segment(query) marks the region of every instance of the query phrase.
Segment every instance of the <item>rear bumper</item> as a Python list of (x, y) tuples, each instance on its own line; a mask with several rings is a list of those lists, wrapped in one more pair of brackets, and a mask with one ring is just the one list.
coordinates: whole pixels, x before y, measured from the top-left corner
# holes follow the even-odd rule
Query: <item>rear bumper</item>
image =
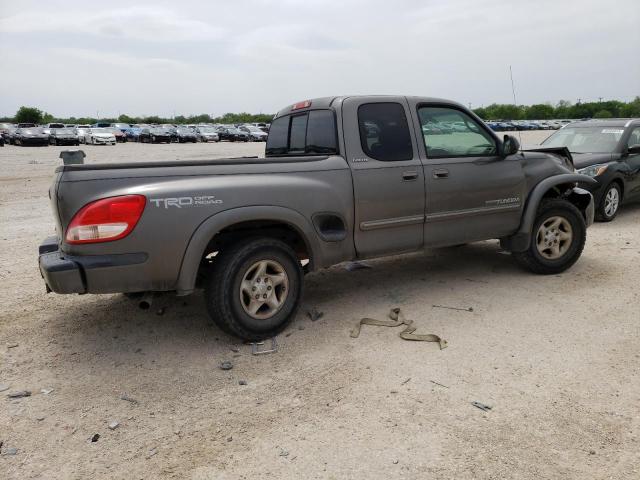
[(39, 268), (48, 292), (52, 291), (59, 294), (108, 293), (113, 293), (149, 290), (148, 276), (145, 268), (148, 256), (143, 253), (112, 255), (100, 255), (72, 256), (60, 251), (57, 237), (49, 237), (43, 241), (39, 249)]

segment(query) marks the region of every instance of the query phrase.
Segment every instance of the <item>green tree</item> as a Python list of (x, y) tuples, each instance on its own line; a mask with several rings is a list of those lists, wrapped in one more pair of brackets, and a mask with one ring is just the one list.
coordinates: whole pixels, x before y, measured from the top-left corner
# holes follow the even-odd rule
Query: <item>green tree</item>
[(535, 120), (539, 120), (550, 119), (554, 117), (555, 112), (554, 107), (548, 104), (535, 104), (526, 108), (525, 115), (526, 119)]
[(121, 114), (118, 118), (118, 122), (130, 124), (137, 123), (137, 119), (136, 119), (125, 114)]
[(611, 118), (614, 116), (607, 110), (603, 109), (601, 110), (600, 110), (593, 115), (593, 118)]
[(14, 119), (16, 123), (32, 123), (39, 124), (43, 122), (43, 112), (37, 108), (33, 107), (29, 107), (21, 106), (17, 112)]

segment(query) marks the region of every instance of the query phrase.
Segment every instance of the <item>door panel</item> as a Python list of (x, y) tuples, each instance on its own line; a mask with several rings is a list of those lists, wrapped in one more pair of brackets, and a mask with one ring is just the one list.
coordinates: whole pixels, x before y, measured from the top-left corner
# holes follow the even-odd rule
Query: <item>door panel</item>
[[(426, 188), (426, 219), (424, 229), (424, 241), (426, 246), (442, 246), (507, 236), (517, 230), (520, 223), (526, 185), (524, 172), (518, 154), (503, 159), (498, 155), (499, 142), (479, 121), (450, 105), (416, 105), (412, 106), (411, 112), (416, 126), (416, 136), (424, 137), (420, 150), (424, 168)], [(429, 115), (418, 108), (433, 107)], [(448, 115), (450, 109), (455, 115)], [(454, 121), (443, 121), (448, 118)]]
[[(405, 97), (376, 97), (373, 101), (360, 98), (348, 98), (343, 102), (344, 134), (346, 145), (346, 157), (352, 170), (355, 202), (355, 225), (354, 232), (355, 246), (359, 257), (367, 257), (391, 253), (420, 249), (423, 243), (424, 208), (425, 204), (423, 167), (418, 154), (415, 138), (411, 135), (410, 118)], [(368, 116), (371, 103), (383, 109), (383, 104), (396, 104), (392, 109), (404, 113), (408, 131), (406, 137), (398, 122), (391, 121), (368, 122), (360, 127), (358, 121), (358, 110), (362, 105)], [(405, 145), (399, 147), (407, 155), (396, 155), (397, 160), (387, 161), (377, 159), (394, 156), (392, 151), (399, 140), (405, 141)], [(361, 130), (363, 135), (361, 143)]]

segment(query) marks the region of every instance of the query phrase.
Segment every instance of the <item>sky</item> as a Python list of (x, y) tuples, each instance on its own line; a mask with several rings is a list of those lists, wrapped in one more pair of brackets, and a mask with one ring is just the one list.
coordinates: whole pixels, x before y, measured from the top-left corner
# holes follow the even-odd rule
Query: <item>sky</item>
[(58, 116), (179, 115), (234, 112), (272, 113), (289, 104), (313, 97), (354, 94), (404, 94), (447, 98), (475, 106), (514, 102), (508, 66), (512, 67), (518, 104), (605, 99), (631, 100), (640, 93), (640, 0), (332, 0), (118, 1), (101, 2), (0, 0), (0, 116), (13, 115), (21, 105), (34, 106)]

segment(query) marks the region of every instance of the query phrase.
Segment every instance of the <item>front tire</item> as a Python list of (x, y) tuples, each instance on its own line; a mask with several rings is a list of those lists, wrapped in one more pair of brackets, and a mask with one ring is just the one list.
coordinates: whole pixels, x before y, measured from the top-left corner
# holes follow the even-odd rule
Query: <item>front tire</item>
[(579, 258), (583, 250), (586, 239), (586, 224), (581, 212), (572, 204), (566, 200), (552, 199), (543, 202), (540, 206), (533, 225), (531, 241), (528, 249), (523, 252), (513, 252), (513, 256), (520, 265), (536, 274), (556, 274), (564, 271), (571, 267)]
[(213, 321), (224, 331), (245, 340), (256, 341), (271, 337), (282, 331), (294, 318), (298, 308), (302, 291), (303, 271), (294, 251), (282, 241), (269, 238), (253, 238), (229, 247), (218, 254), (215, 258), (211, 273), (205, 283), (205, 299), (208, 312)]
[(596, 217), (598, 221), (605, 222), (610, 222), (617, 216), (622, 198), (622, 194), (620, 186), (616, 182), (612, 182), (606, 189), (596, 212)]

